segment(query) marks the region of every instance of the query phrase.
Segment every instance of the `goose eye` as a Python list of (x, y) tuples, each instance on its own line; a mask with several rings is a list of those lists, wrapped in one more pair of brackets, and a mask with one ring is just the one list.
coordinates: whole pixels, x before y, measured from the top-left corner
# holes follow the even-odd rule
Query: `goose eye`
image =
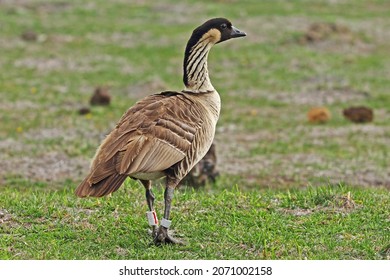
[(228, 28), (227, 27), (227, 25), (228, 24), (225, 23), (221, 24), (221, 28), (224, 29)]

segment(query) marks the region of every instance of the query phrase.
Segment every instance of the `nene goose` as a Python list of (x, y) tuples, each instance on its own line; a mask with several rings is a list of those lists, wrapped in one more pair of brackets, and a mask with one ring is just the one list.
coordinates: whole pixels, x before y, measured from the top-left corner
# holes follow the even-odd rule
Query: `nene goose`
[[(148, 96), (139, 101), (124, 114), (114, 129), (105, 139), (97, 150), (91, 165), (90, 172), (76, 189), (76, 195), (80, 197), (100, 197), (116, 191), (128, 177), (139, 180), (146, 189), (146, 199), (149, 209), (147, 217), (151, 227), (155, 245), (166, 243), (181, 243), (181, 241), (170, 236), (168, 230), (171, 223), (169, 219), (174, 190), (185, 176), (192, 168), (208, 151), (214, 138), (216, 124), (220, 113), (220, 96), (211, 84), (208, 73), (207, 63), (208, 53), (213, 45), (232, 38), (246, 36), (246, 34), (233, 26), (229, 20), (222, 18), (215, 18), (206, 22), (194, 30), (186, 46), (183, 68), (183, 81), (186, 88), (180, 92), (168, 91)], [(157, 216), (153, 204), (155, 198), (151, 189), (151, 180), (166, 176), (166, 186), (164, 194), (165, 206), (163, 218), (159, 227)]]

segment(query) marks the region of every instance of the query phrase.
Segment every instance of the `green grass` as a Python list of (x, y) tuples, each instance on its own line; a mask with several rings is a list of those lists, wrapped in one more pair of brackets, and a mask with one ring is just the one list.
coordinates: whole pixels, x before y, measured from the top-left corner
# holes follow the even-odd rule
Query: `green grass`
[[(0, 77), (0, 259), (322, 259), (389, 259), (390, 234), (389, 217), (390, 78), (389, 0), (310, 1), (305, 0), (293, 1), (172, 1), (80, 1), (34, 0), (15, 3), (0, 2), (0, 66), (2, 70)], [(222, 98), (222, 111), (216, 134), (219, 170), (221, 175), (216, 184), (197, 190), (183, 188), (176, 193), (172, 215), (174, 231), (189, 243), (185, 246), (151, 247), (145, 215), (146, 205), (142, 188), (130, 182), (111, 197), (100, 199), (77, 199), (72, 192), (87, 173), (90, 160), (99, 144), (129, 106), (144, 96), (164, 90), (181, 90), (183, 50), (192, 30), (207, 18), (226, 16), (249, 36), (218, 45), (211, 51), (209, 59), (210, 79)], [(347, 29), (346, 33), (335, 33), (316, 44), (303, 41), (311, 23), (336, 23)], [(109, 86), (113, 101), (109, 107), (92, 107), (89, 115), (78, 115), (79, 107), (87, 106), (94, 87)], [(370, 106), (374, 111), (374, 122), (366, 124), (352, 124), (342, 116), (342, 109), (355, 105)], [(331, 120), (322, 126), (307, 123), (306, 112), (314, 106), (326, 106), (332, 114)], [(37, 41), (23, 41), (20, 34), (30, 29), (38, 35)], [(162, 189), (156, 188), (158, 213), (162, 213)]]
[[(184, 246), (169, 246), (157, 247), (151, 244), (152, 239), (147, 232), (148, 227), (145, 215), (147, 207), (143, 200), (144, 196), (143, 189), (140, 185), (128, 182), (119, 192), (109, 198), (80, 200), (74, 197), (71, 185), (57, 191), (45, 191), (43, 187), (26, 186), (18, 189), (6, 189), (3, 193), (0, 202), (7, 211), (2, 227), (0, 259), (7, 259), (383, 259), (388, 257), (388, 247), (390, 243), (388, 222), (390, 197), (386, 190), (374, 192), (367, 189), (354, 189), (343, 186), (313, 187), (302, 190), (279, 191), (267, 190), (260, 192), (254, 190), (243, 192), (237, 187), (207, 191), (195, 191), (190, 188), (176, 192), (173, 210), (174, 232), (188, 243)], [(156, 206), (161, 216), (163, 191), (157, 187), (156, 195), (158, 199)]]

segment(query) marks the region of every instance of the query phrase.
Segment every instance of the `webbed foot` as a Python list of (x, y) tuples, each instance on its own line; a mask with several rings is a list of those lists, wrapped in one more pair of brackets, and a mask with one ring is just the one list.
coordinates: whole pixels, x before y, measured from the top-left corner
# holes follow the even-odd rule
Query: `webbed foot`
[(174, 238), (168, 234), (168, 229), (162, 226), (160, 226), (157, 231), (155, 236), (154, 237), (154, 241), (155, 245), (170, 244), (176, 244), (183, 245), (186, 243), (182, 241), (182, 240)]

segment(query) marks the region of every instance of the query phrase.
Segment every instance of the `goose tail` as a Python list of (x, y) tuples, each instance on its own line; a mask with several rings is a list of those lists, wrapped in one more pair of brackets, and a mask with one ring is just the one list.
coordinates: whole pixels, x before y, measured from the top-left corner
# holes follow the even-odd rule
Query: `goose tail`
[(123, 183), (127, 177), (126, 175), (122, 175), (117, 173), (115, 173), (95, 183), (90, 183), (90, 176), (88, 176), (80, 183), (75, 192), (76, 195), (80, 197), (89, 197), (87, 196), (96, 197), (100, 197), (105, 196), (118, 190)]

